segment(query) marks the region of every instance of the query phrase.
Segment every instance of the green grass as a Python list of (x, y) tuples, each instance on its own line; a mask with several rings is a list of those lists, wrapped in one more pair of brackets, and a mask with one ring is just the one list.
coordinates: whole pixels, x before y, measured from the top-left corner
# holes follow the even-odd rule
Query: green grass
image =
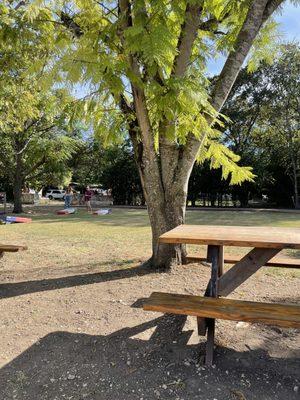
[[(9, 267), (15, 271), (30, 273), (39, 270), (52, 273), (63, 268), (71, 273), (83, 269), (93, 270), (100, 265), (104, 268), (110, 268), (115, 265), (128, 267), (128, 263), (134, 265), (148, 258), (151, 253), (151, 232), (146, 210), (120, 209), (114, 209), (112, 214), (104, 216), (89, 215), (82, 209), (73, 215), (63, 216), (56, 215), (52, 209), (43, 210), (33, 209), (31, 215), (33, 222), (29, 224), (0, 225), (1, 242), (7, 243), (28, 244), (29, 250), (12, 258)], [(291, 213), (251, 211), (187, 211), (187, 224), (194, 224), (274, 226), (283, 227), (300, 227), (300, 213)], [(300, 276), (296, 270), (286, 271), (275, 269), (268, 269), (267, 273), (288, 273), (292, 276)], [(241, 254), (246, 249), (228, 248), (228, 254)], [(189, 251), (192, 253), (199, 252), (199, 248), (195, 246), (190, 246)], [(290, 256), (300, 256), (300, 252), (290, 252)]]

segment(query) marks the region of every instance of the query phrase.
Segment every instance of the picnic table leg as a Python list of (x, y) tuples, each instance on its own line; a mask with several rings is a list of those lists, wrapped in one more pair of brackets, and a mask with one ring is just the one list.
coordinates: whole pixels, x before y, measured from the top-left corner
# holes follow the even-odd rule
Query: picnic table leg
[[(207, 262), (212, 262), (212, 256), (213, 248), (218, 248), (218, 276), (219, 278), (222, 274), (223, 276), (224, 261), (224, 250), (223, 246), (216, 246), (208, 245), (207, 250)], [(205, 336), (207, 332), (207, 318), (197, 317), (197, 323), (198, 335), (201, 336)], [(210, 292), (211, 280), (210, 280), (205, 291), (204, 296), (210, 296)]]
[[(212, 297), (218, 297), (218, 279), (220, 275), (223, 271), (223, 246), (210, 246), (209, 253), (209, 257), (212, 265), (211, 270), (211, 277), (209, 286), (209, 291), (208, 295)], [(214, 341), (215, 333), (215, 319), (204, 319), (207, 326), (207, 337), (206, 352), (205, 363), (207, 366), (211, 366), (213, 362)]]

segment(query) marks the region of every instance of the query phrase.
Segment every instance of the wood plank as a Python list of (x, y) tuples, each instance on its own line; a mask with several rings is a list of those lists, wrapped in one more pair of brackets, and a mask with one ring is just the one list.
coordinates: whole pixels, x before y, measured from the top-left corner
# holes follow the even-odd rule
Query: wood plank
[(197, 244), (233, 246), (270, 248), (289, 248), (300, 249), (300, 228), (285, 228), (269, 227), (243, 226), (218, 226), (196, 225), (181, 225), (161, 235), (159, 239), (161, 243), (174, 243)]
[(17, 245), (0, 244), (0, 251), (3, 252), (16, 252), (24, 250), (27, 250), (27, 246)]
[[(208, 324), (208, 319), (200, 317), (197, 317), (197, 327), (198, 335), (201, 336), (206, 336), (207, 332)], [(211, 263), (211, 255), (212, 251), (211, 250), (213, 246), (209, 245), (207, 247), (207, 254), (206, 259), (207, 263)], [(211, 279), (210, 279), (207, 285), (206, 289), (204, 293), (204, 296), (209, 296), (210, 294)], [(211, 264), (210, 267), (211, 269)]]
[(224, 248), (225, 247), (221, 246), (218, 248), (220, 249), (219, 252), (219, 260), (218, 273), (218, 277), (221, 277), (223, 275), (224, 271)]
[[(300, 259), (274, 256), (270, 261), (269, 261), (264, 264), (264, 267), (272, 267), (293, 268), (300, 268)], [(186, 259), (187, 263), (194, 263), (203, 261), (207, 262), (207, 257), (204, 255), (196, 256), (198, 255), (193, 255), (191, 256), (187, 256)], [(227, 264), (234, 264), (240, 261), (241, 257), (229, 255), (225, 255), (224, 258), (224, 263)]]
[(167, 313), (196, 316), (219, 319), (250, 322), (251, 323), (263, 323), (269, 325), (275, 325), (285, 327), (300, 328), (300, 305), (269, 303), (265, 303), (244, 301), (222, 298), (216, 298), (187, 295), (153, 292), (144, 304), (143, 309), (149, 311), (154, 311)]
[(269, 260), (277, 254), (281, 249), (270, 249), (254, 248), (247, 254), (236, 264), (223, 275), (219, 280), (219, 296), (226, 296), (238, 287), (256, 272)]

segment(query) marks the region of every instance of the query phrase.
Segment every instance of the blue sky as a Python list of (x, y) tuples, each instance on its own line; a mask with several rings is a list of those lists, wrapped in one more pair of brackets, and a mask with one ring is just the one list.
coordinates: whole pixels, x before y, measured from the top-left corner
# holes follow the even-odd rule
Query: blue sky
[(281, 14), (277, 15), (275, 19), (280, 23), (281, 29), (283, 33), (286, 40), (291, 41), (296, 39), (300, 41), (300, 3), (297, 7), (288, 2), (283, 6), (283, 10)]
[[(282, 39), (285, 41), (291, 41), (296, 40), (300, 41), (300, 3), (297, 7), (288, 1), (287, 0), (284, 4), (280, 13), (275, 14), (275, 19), (280, 25), (279, 29), (282, 34)], [(221, 57), (217, 60), (212, 60), (208, 65), (208, 71), (209, 75), (215, 75), (219, 73), (222, 67), (225, 59)]]

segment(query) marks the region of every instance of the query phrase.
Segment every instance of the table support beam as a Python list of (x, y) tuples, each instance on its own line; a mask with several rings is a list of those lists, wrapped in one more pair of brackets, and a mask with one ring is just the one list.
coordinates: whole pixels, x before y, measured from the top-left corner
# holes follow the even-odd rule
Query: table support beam
[[(223, 274), (224, 264), (224, 250), (223, 246), (218, 246), (208, 245), (207, 250), (207, 262), (212, 263), (212, 255), (214, 250), (211, 249), (217, 248), (218, 250), (218, 277), (219, 277)], [(197, 320), (198, 335), (201, 336), (205, 336), (207, 332), (207, 319), (205, 318), (198, 317)], [(211, 278), (210, 280), (205, 291), (204, 296), (210, 296)]]
[(218, 296), (227, 296), (261, 268), (261, 267), (278, 253), (282, 250), (281, 249), (267, 248), (254, 248), (222, 276), (219, 281), (219, 289)]
[[(206, 296), (217, 297), (218, 295), (218, 280), (221, 272), (223, 268), (223, 246), (209, 246), (208, 251), (208, 259), (211, 263), (211, 277), (208, 290), (207, 290)], [(204, 322), (205, 328), (205, 331), (207, 326), (207, 337), (206, 352), (205, 363), (207, 366), (211, 366), (213, 362), (214, 341), (215, 333), (215, 319), (208, 318), (210, 319), (201, 319)]]

